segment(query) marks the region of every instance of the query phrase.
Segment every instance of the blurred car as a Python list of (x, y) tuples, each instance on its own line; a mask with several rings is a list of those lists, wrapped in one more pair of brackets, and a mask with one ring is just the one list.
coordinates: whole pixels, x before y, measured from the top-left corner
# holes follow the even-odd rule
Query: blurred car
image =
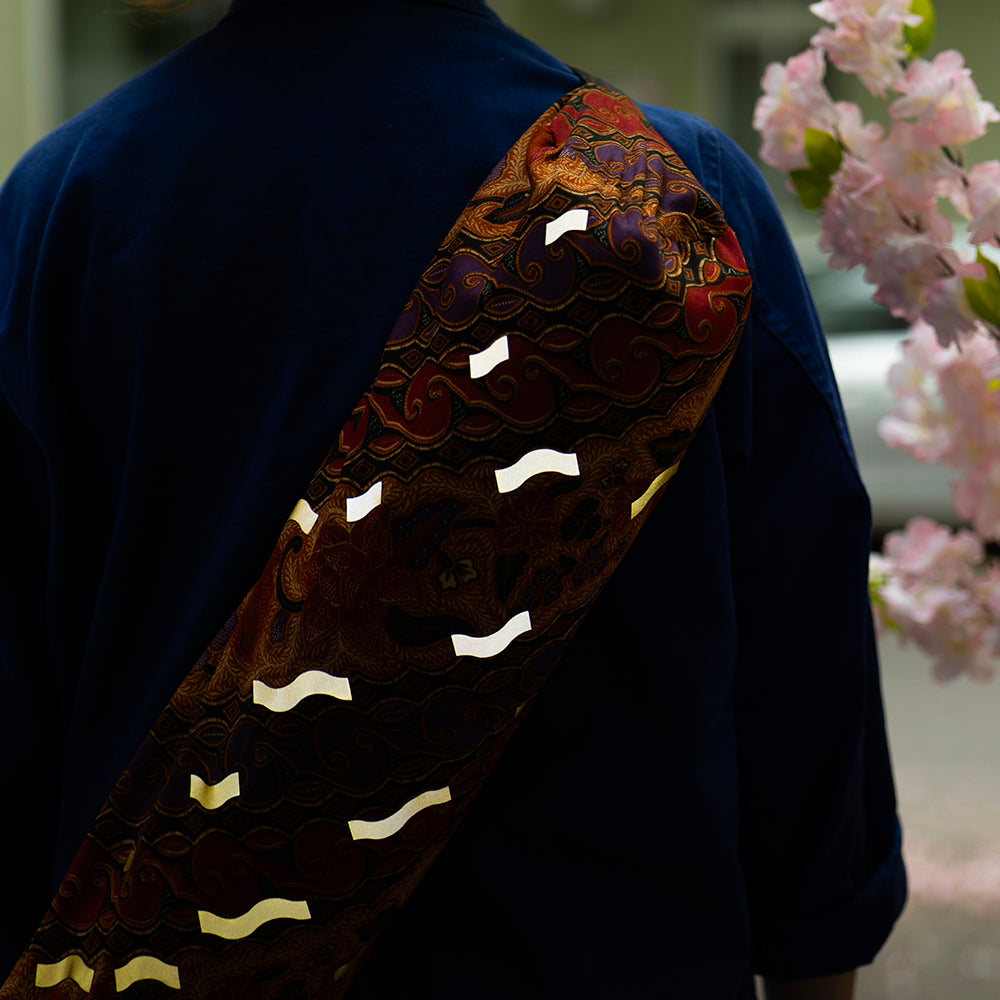
[(828, 268), (825, 255), (816, 248), (814, 237), (794, 241), (828, 340), (830, 356), (862, 476), (871, 499), (876, 535), (900, 526), (912, 516), (923, 514), (952, 525), (958, 519), (951, 502), (949, 484), (955, 473), (947, 467), (916, 462), (904, 452), (888, 447), (878, 434), (878, 423), (893, 407), (886, 376), (891, 365), (900, 358), (900, 345), (908, 327), (871, 299), (873, 287), (865, 283), (859, 270), (840, 272)]

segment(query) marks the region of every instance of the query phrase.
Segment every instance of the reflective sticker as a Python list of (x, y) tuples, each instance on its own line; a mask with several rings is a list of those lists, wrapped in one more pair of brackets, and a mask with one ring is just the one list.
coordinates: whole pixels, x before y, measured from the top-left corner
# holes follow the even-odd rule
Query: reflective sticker
[(388, 838), (400, 830), (408, 820), (423, 810), (435, 805), (444, 804), (451, 801), (450, 787), (446, 787), (425, 792), (411, 800), (391, 816), (379, 821), (353, 820), (348, 824), (353, 840), (371, 839), (376, 840)]
[(321, 694), (345, 701), (352, 701), (352, 694), (348, 678), (336, 676), (317, 670), (311, 670), (303, 673), (289, 684), (279, 688), (271, 688), (261, 680), (253, 680), (253, 702), (276, 712), (287, 712), (304, 699), (314, 694)]
[(355, 522), (360, 520), (379, 506), (382, 501), (382, 484), (381, 480), (360, 496), (347, 499), (346, 505), (347, 513), (346, 518), (348, 522)]
[(480, 352), (471, 354), (469, 358), (470, 374), (472, 378), (481, 378), (505, 361), (509, 360), (509, 348), (508, 337), (505, 335), (496, 340), (487, 348)]
[(231, 918), (223, 918), (206, 911), (198, 911), (199, 924), (203, 933), (210, 934), (230, 940), (235, 940), (247, 937), (265, 923), (278, 919), (308, 920), (312, 917), (307, 902), (290, 900), (279, 898), (270, 898), (258, 903), (246, 913), (239, 917)]
[(550, 245), (566, 233), (573, 231), (585, 231), (589, 223), (589, 213), (587, 209), (579, 208), (570, 210), (546, 224), (545, 245)]
[(535, 475), (550, 471), (569, 476), (580, 476), (578, 460), (575, 453), (566, 454), (550, 449), (538, 449), (525, 454), (515, 465), (502, 469), (496, 470), (495, 474), (499, 493), (510, 492), (518, 488), (528, 479)]
[(516, 615), (499, 630), (491, 635), (480, 637), (457, 634), (451, 636), (456, 655), (461, 656), (466, 655), (483, 658), (497, 655), (505, 649), (519, 636), (532, 628), (530, 613), (525, 611)]

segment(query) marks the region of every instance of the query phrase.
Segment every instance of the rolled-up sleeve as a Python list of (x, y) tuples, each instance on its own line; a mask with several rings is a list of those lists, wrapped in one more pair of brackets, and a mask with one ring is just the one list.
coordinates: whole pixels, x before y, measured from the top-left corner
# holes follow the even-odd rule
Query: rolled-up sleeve
[(752, 398), (748, 405), (749, 461), (728, 480), (738, 651), (734, 682), (734, 712), (740, 793), (740, 855), (747, 891), (756, 972), (767, 976), (794, 978), (829, 974), (869, 963), (884, 942), (904, 903), (905, 881), (867, 585), (870, 516), (867, 498), (825, 399), (780, 335), (759, 320), (754, 326)]
[(719, 394), (701, 448), (715, 454), (725, 492), (723, 500), (704, 494), (728, 532), (732, 605), (720, 628), (735, 633), (732, 685), (739, 823), (739, 846), (755, 973), (776, 978), (805, 978), (844, 971), (873, 961), (905, 904), (906, 881), (867, 584), (871, 531), (870, 505), (859, 475), (821, 327), (782, 218), (757, 168), (734, 143), (694, 118), (651, 108), (651, 116), (720, 205), (740, 241), (754, 280), (752, 316), (736, 359)]
[(782, 979), (831, 974), (872, 962), (905, 904), (906, 883), (867, 583), (871, 530), (870, 506), (856, 466), (822, 331), (782, 221), (759, 175), (735, 149), (720, 145), (717, 168), (724, 208), (752, 263), (755, 283), (753, 320), (743, 357), (744, 371), (734, 384), (720, 433), (737, 439), (727, 477), (738, 648), (734, 685), (734, 712), (740, 788), (740, 857), (745, 879), (756, 973)]

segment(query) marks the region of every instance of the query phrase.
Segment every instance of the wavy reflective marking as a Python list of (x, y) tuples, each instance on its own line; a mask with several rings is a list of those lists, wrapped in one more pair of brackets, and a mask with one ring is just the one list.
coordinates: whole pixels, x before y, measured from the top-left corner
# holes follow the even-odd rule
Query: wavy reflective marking
[(300, 499), (296, 504), (291, 513), (289, 519), (298, 523), (305, 534), (309, 534), (314, 526), (318, 519), (318, 515), (311, 507), (305, 499)]
[(554, 242), (567, 232), (587, 230), (589, 220), (589, 212), (584, 207), (567, 211), (546, 225), (545, 245), (549, 245)]
[(631, 504), (631, 518), (635, 518), (645, 507), (657, 492), (664, 485), (674, 476), (678, 469), (680, 463), (675, 463), (674, 465), (658, 475), (643, 494)]
[(391, 816), (379, 821), (354, 820), (349, 822), (349, 829), (354, 840), (372, 839), (377, 840), (388, 838), (400, 830), (414, 815), (431, 806), (443, 804), (451, 801), (450, 787), (446, 787), (425, 792), (411, 800)]
[(312, 918), (307, 901), (296, 901), (279, 898), (270, 898), (258, 903), (246, 913), (237, 918), (223, 918), (206, 911), (198, 911), (199, 924), (203, 933), (210, 934), (231, 940), (246, 938), (264, 924), (277, 919), (307, 920)]
[(193, 773), (190, 777), (190, 797), (200, 803), (205, 809), (212, 810), (217, 809), (240, 794), (240, 780), (238, 772), (234, 772), (221, 781), (213, 785), (208, 784), (198, 776)]
[(119, 969), (115, 970), (116, 991), (120, 993), (136, 982), (144, 980), (154, 980), (174, 989), (180, 989), (179, 971), (177, 967), (166, 963), (152, 956), (144, 955), (135, 958)]
[(472, 378), (478, 378), (486, 375), (499, 365), (509, 359), (509, 346), (508, 337), (505, 334), (483, 351), (469, 355), (470, 374)]
[(454, 633), (451, 638), (457, 656), (471, 656), (483, 658), (497, 655), (505, 649), (520, 635), (530, 630), (532, 626), (530, 614), (527, 610), (516, 615), (495, 633), (480, 637)]
[(35, 986), (43, 988), (55, 986), (67, 979), (71, 979), (86, 992), (90, 991), (94, 976), (94, 971), (78, 956), (74, 955), (66, 958), (58, 963), (37, 965), (35, 975)]
[(535, 475), (545, 472), (556, 472), (569, 476), (580, 476), (578, 460), (575, 453), (564, 453), (549, 449), (537, 449), (526, 454), (512, 466), (494, 471), (499, 493), (511, 492), (519, 487), (528, 479)]
[(380, 505), (382, 501), (382, 483), (381, 480), (360, 496), (346, 499), (346, 521), (355, 522), (360, 520)]
[(317, 670), (311, 670), (303, 673), (288, 685), (278, 688), (271, 688), (261, 680), (253, 680), (253, 702), (275, 712), (285, 712), (290, 710), (306, 698), (314, 694), (321, 694), (345, 701), (352, 701), (352, 695), (349, 678), (336, 676)]

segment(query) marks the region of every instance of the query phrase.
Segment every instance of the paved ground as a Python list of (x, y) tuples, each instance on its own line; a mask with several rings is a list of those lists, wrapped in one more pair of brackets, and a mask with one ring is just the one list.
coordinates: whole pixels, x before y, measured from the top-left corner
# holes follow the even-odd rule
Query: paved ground
[(931, 678), (928, 662), (916, 652), (900, 649), (893, 638), (882, 642), (883, 687), (904, 832), (904, 849), (910, 877), (910, 902), (887, 945), (873, 966), (861, 971), (857, 1000), (996, 1000), (1000, 995), (1000, 679), (982, 685), (962, 679), (943, 686)]

